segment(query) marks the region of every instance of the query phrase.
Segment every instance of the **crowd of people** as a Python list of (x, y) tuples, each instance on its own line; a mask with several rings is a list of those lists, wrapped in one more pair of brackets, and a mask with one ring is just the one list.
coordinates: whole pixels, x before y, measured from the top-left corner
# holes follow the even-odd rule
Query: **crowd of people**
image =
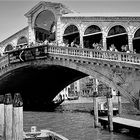
[(103, 48), (101, 44), (99, 43), (93, 43), (92, 45), (93, 49), (102, 50), (103, 50)]
[[(15, 49), (22, 49), (36, 46), (45, 45), (58, 45), (58, 42), (56, 41), (48, 41), (47, 39), (44, 41), (40, 41), (38, 40), (34, 43), (29, 44), (31, 45), (25, 44), (16, 46)], [(66, 47), (75, 47), (79, 48), (80, 47), (80, 43), (78, 42), (76, 38), (74, 38), (73, 41), (70, 42), (68, 39), (64, 39), (64, 40), (61, 44), (61, 46)], [(133, 53), (137, 53), (136, 52), (135, 48), (133, 51), (130, 51), (129, 47), (126, 43), (126, 45), (122, 45), (121, 48), (120, 50), (119, 48), (119, 52)], [(94, 42), (91, 46), (90, 48), (89, 46), (90, 49), (103, 50), (103, 45), (100, 43)], [(112, 44), (108, 47), (108, 51), (111, 51), (118, 52), (118, 51), (115, 45), (113, 44)]]
[[(127, 45), (122, 45), (121, 47), (121, 51), (120, 52), (132, 53), (136, 53), (136, 52), (135, 48), (133, 51), (130, 50), (128, 45), (126, 44)], [(114, 44), (111, 44), (109, 48), (109, 51), (113, 51), (118, 52), (118, 51)]]
[(74, 41), (69, 42), (69, 41), (65, 39), (61, 44), (61, 46), (68, 47), (75, 47), (79, 48), (80, 47), (79, 43), (76, 38), (74, 39), (72, 40)]

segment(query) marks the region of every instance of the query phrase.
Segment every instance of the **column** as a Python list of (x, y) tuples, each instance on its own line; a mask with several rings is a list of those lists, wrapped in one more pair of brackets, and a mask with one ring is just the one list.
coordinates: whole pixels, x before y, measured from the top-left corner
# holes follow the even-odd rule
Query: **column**
[(19, 93), (15, 93), (13, 103), (13, 140), (23, 140), (23, 102), (20, 94)]
[(97, 92), (94, 92), (93, 94), (93, 98), (94, 112), (94, 126), (95, 128), (99, 126), (98, 117), (98, 96)]
[(4, 136), (5, 140), (12, 140), (12, 114), (13, 108), (12, 101), (12, 97), (10, 93), (9, 93), (5, 95), (4, 100), (4, 119), (5, 117), (4, 126), (5, 124), (4, 131)]
[(83, 36), (84, 35), (80, 34), (80, 47), (83, 48), (84, 48), (83, 40)]
[(62, 28), (64, 26), (61, 22), (60, 17), (62, 15), (58, 15), (57, 22), (57, 26), (56, 35), (56, 39), (59, 46), (61, 45), (63, 41)]
[(132, 51), (133, 51), (133, 35), (129, 34), (131, 35), (128, 35), (128, 42), (129, 50)]
[(4, 95), (0, 95), (0, 135), (3, 139), (4, 133)]
[(33, 44), (31, 43), (35, 44), (35, 36), (34, 27), (32, 27), (32, 21), (31, 17), (28, 17), (28, 24), (29, 38), (29, 44)]
[(84, 26), (81, 22), (80, 27), (80, 32), (79, 30), (80, 36), (80, 47), (83, 48), (84, 48), (83, 36), (84, 34), (83, 28), (84, 30)]
[(102, 41), (103, 45), (102, 43), (103, 47), (103, 50), (106, 51), (107, 49), (107, 42), (106, 44), (107, 40), (107, 34), (104, 32), (103, 31), (102, 37)]
[(109, 131), (112, 132), (113, 130), (113, 111), (112, 98), (111, 90), (109, 87), (109, 90), (107, 94), (107, 98), (108, 110), (108, 117)]

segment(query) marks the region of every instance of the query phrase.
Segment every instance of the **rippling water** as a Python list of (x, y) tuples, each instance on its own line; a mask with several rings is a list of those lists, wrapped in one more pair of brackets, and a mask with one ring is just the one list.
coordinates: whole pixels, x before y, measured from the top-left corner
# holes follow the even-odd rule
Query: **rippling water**
[(118, 133), (110, 133), (106, 130), (102, 130), (101, 128), (95, 129), (93, 125), (93, 116), (89, 113), (92, 108), (92, 104), (66, 104), (68, 105), (63, 105), (57, 108), (56, 111), (52, 112), (24, 112), (24, 131), (30, 131), (30, 127), (34, 125), (36, 125), (38, 129), (44, 129), (46, 128), (61, 134), (66, 137), (70, 140), (137, 140), (136, 138), (130, 137), (126, 135)]

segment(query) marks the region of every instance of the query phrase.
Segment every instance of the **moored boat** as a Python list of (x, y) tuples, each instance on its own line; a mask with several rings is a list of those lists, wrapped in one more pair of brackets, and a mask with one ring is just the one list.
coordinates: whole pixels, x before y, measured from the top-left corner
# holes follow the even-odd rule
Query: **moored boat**
[(31, 129), (31, 131), (29, 132), (24, 132), (23, 140), (69, 140), (67, 138), (57, 133), (47, 129), (42, 129), (44, 130), (37, 131), (36, 126), (32, 126)]
[(66, 98), (69, 100), (78, 100), (79, 98), (79, 96), (70, 96)]

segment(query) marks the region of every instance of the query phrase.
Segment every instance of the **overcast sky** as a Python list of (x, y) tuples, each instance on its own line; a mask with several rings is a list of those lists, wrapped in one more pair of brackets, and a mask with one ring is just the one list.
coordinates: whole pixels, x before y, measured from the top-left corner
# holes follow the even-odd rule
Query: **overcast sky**
[[(40, 1), (36, 0), (16, 0), (18, 1), (10, 0), (0, 0), (0, 42), (20, 30), (27, 26), (27, 18), (23, 15), (27, 12)], [(115, 12), (115, 13), (119, 12), (123, 13), (124, 12), (131, 12), (140, 13), (140, 0), (49, 0), (47, 1), (56, 2), (60, 2), (64, 4), (71, 9), (75, 11), (84, 13), (86, 12), (91, 13), (111, 12)]]

